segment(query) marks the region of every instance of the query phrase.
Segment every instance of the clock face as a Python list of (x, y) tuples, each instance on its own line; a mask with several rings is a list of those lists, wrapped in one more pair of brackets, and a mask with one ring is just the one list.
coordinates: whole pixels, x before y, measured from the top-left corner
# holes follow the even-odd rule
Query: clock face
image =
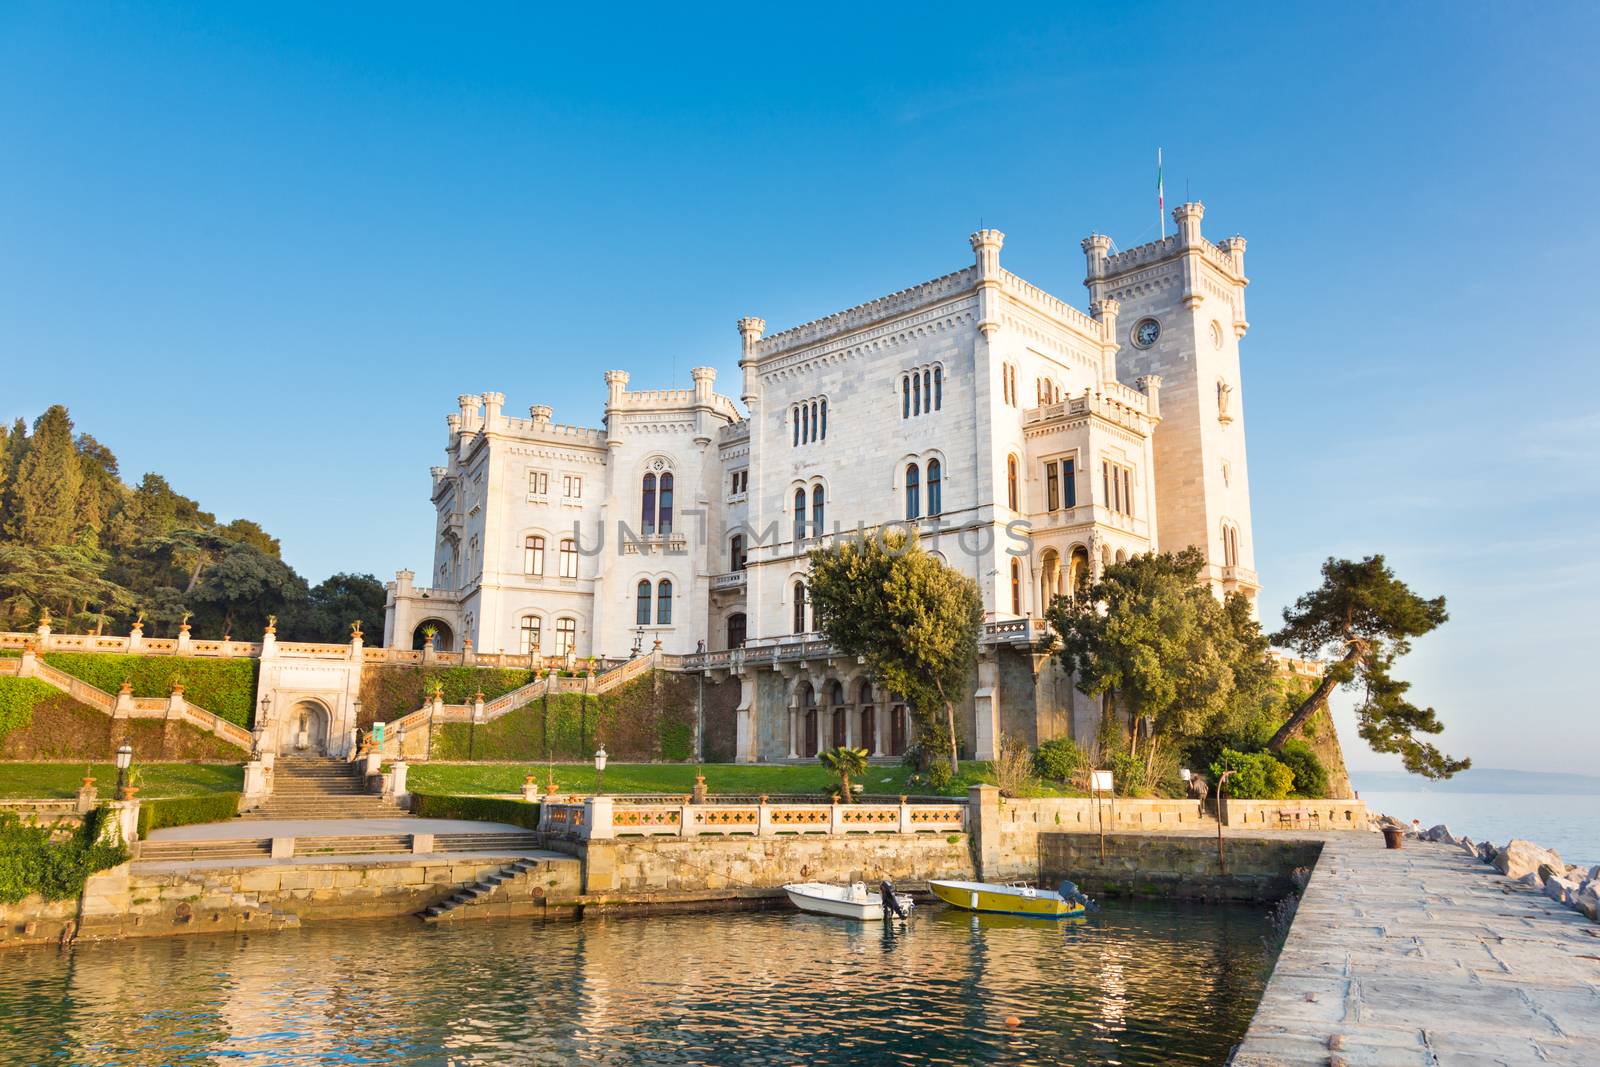
[(1147, 319), (1140, 322), (1135, 328), (1134, 337), (1135, 344), (1142, 348), (1147, 348), (1154, 344), (1160, 333), (1159, 323), (1153, 319)]

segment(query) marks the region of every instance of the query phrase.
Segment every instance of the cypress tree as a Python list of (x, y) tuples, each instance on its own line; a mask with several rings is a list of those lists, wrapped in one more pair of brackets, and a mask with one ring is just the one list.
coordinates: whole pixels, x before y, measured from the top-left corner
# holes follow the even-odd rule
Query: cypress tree
[(72, 435), (72, 424), (63, 405), (53, 405), (37, 420), (24, 457), (17, 471), (11, 494), (12, 504), (8, 533), (17, 540), (30, 547), (49, 547), (70, 543), (78, 527), (77, 511), (82, 483), (82, 474)]

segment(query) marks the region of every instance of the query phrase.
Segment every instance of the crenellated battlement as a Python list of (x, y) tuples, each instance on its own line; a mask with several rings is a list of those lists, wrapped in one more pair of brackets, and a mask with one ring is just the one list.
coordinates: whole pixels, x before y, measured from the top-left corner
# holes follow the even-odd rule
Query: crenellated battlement
[(768, 357), (826, 340), (938, 302), (972, 289), (978, 280), (977, 267), (972, 266), (812, 321), (772, 334), (753, 342), (751, 349), (757, 358)]

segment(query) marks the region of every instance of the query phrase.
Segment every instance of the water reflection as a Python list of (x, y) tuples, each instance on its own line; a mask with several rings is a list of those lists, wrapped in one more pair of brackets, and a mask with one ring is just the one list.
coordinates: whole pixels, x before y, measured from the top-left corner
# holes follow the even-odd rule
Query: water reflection
[(182, 938), (7, 952), (0, 976), (0, 1063), (144, 1064), (227, 1061), (243, 1064), (727, 1064), (1220, 1063), (1244, 1030), (1266, 975), (1265, 917), (1252, 909), (1112, 904), (1090, 919), (1058, 923), (923, 907), (903, 929), (780, 912), (595, 918), (582, 923), (541, 925), (503, 920), (436, 929), (396, 923), (358, 923), (256, 935)]

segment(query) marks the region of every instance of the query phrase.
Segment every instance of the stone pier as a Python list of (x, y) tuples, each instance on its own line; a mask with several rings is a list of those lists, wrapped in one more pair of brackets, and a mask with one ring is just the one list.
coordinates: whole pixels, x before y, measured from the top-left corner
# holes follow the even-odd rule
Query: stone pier
[(1387, 851), (1376, 834), (1325, 835), (1323, 848), (1256, 1016), (1232, 1062), (1237, 1067), (1403, 1065), (1557, 1064), (1589, 1067), (1600, 1062), (1600, 924), (1509, 880), (1457, 847), (1407, 840), (1402, 851)]

